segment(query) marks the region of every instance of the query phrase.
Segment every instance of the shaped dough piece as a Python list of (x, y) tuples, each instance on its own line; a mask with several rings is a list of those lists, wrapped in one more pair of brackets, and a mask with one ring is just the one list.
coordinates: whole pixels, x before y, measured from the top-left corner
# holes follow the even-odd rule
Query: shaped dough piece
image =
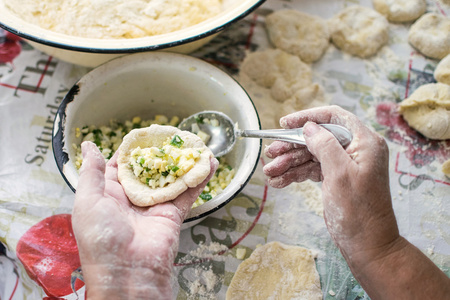
[(330, 29), (331, 41), (339, 48), (343, 51), (356, 56), (363, 58), (369, 57), (377, 53), (378, 50), (388, 42), (388, 22), (385, 17), (374, 10), (367, 7), (359, 6), (349, 6), (330, 19), (328, 24)]
[(407, 98), (400, 103), (399, 112), (410, 126), (428, 138), (441, 140), (450, 139), (450, 86), (442, 83), (438, 83), (434, 84), (430, 84), (422, 85)]
[(443, 83), (450, 85), (450, 54), (449, 54), (438, 63), (434, 72), (434, 77), (438, 82)]
[(442, 171), (446, 176), (450, 177), (450, 159), (446, 161), (445, 161), (442, 166)]
[(312, 72), (311, 67), (300, 60), (298, 56), (292, 55), (280, 49), (269, 49), (262, 51), (249, 53), (243, 62), (241, 67), (241, 71), (248, 75), (254, 81), (259, 85), (271, 89), (271, 96), (278, 101), (283, 101), (292, 96), (298, 90), (307, 86), (312, 83)]
[[(177, 128), (170, 126), (163, 126), (154, 124), (149, 127), (133, 130), (125, 136), (122, 143), (119, 148), (118, 165), (118, 178), (126, 194), (132, 203), (138, 206), (150, 206), (172, 200), (189, 188), (195, 187), (206, 179), (210, 172), (210, 160), (213, 156), (211, 151), (197, 135), (186, 131), (182, 131)], [(164, 187), (151, 188), (150, 186), (140, 181), (138, 177), (134, 174), (129, 161), (132, 151), (138, 147), (143, 148), (160, 147), (170, 138), (177, 134), (184, 142), (182, 148), (194, 148), (201, 151), (200, 157), (189, 171), (183, 175), (179, 177), (172, 183)]]
[(244, 299), (248, 300), (252, 299), (256, 300), (263, 299), (294, 299), (317, 300), (322, 299), (322, 293), (320, 285), (320, 279), (315, 264), (314, 257), (311, 251), (302, 247), (285, 245), (278, 242), (271, 242), (254, 250), (250, 257), (240, 264), (231, 282), (226, 295), (226, 300), (239, 300)]
[(373, 0), (373, 5), (376, 10), (387, 18), (391, 22), (397, 23), (406, 22), (410, 22), (416, 20), (426, 12), (426, 0)]
[(417, 20), (410, 28), (408, 36), (408, 40), (410, 44), (424, 55), (431, 58), (437, 59), (441, 59), (450, 53), (450, 19), (444, 16), (434, 13), (427, 13)]
[(308, 63), (316, 61), (321, 58), (328, 46), (330, 37), (327, 22), (321, 18), (294, 10), (290, 10), (286, 9), (277, 11), (271, 14), (266, 17), (266, 26), (270, 39), (275, 46), (291, 54), (299, 56), (301, 60)]

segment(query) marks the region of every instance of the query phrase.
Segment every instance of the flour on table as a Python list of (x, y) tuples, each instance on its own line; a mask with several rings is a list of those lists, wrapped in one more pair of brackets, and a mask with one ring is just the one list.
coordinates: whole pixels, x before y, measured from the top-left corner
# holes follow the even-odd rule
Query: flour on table
[(380, 13), (386, 17), (390, 22), (410, 22), (415, 20), (425, 13), (427, 8), (426, 1), (424, 0), (372, 0), (374, 8)]
[(332, 42), (344, 52), (364, 58), (374, 55), (382, 47), (387, 44), (389, 36), (388, 33), (388, 22), (385, 17), (371, 8), (360, 6), (349, 6), (331, 18), (328, 22)]
[(222, 9), (221, 0), (137, 0), (133, 1), (121, 0), (84, 0), (72, 1), (50, 0), (10, 0), (5, 2), (6, 6), (13, 12), (26, 21), (52, 31), (69, 35), (92, 38), (137, 38), (168, 33), (192, 26), (208, 19), (220, 13)]
[(269, 38), (276, 47), (289, 53), (300, 57), (302, 61), (309, 63), (319, 60), (323, 55), (329, 44), (329, 40), (330, 36), (328, 28), (327, 22), (322, 18), (295, 10), (289, 9), (285, 9), (274, 12), (266, 17), (266, 27), (268, 31)]
[(231, 282), (226, 295), (226, 300), (243, 299), (294, 299), (317, 300), (322, 299), (322, 294), (319, 275), (316, 269), (315, 262), (315, 255), (311, 250), (297, 246), (286, 245), (279, 242), (271, 242), (255, 249), (248, 259), (247, 259), (240, 264)]
[(409, 43), (421, 53), (428, 57), (436, 59), (441, 59), (450, 53), (450, 19), (437, 13), (427, 13), (418, 19), (411, 27), (409, 31), (408, 38)]

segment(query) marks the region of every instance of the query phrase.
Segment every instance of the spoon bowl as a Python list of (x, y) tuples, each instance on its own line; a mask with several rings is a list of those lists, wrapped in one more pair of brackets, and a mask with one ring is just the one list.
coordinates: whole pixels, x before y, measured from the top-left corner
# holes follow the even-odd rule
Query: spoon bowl
[[(238, 137), (242, 137), (266, 139), (270, 139), (284, 141), (299, 144), (306, 145), (302, 128), (288, 129), (251, 130), (242, 130), (238, 128), (238, 124), (233, 122), (226, 114), (216, 111), (202, 111), (186, 118), (177, 126), (182, 130), (190, 131), (197, 134), (202, 137), (205, 143), (211, 150), (216, 157), (222, 156), (228, 153), (233, 147)], [(333, 124), (319, 124), (332, 133), (344, 148), (352, 141), (352, 135), (349, 130), (342, 126)]]

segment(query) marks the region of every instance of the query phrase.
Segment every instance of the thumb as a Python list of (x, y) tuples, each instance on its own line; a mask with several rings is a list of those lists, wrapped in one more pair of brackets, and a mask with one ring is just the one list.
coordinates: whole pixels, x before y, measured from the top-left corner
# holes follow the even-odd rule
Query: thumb
[(330, 173), (341, 168), (349, 163), (351, 159), (344, 149), (332, 133), (323, 127), (311, 122), (307, 122), (303, 127), (303, 131), (308, 149), (314, 157), (318, 160), (321, 165), (322, 173), (325, 176)]
[(83, 142), (81, 146), (83, 155), (83, 162), (80, 171), (79, 181), (77, 186), (75, 206), (80, 206), (84, 208), (92, 207), (104, 194), (105, 184), (105, 163), (104, 158), (98, 149), (96, 145), (91, 142)]

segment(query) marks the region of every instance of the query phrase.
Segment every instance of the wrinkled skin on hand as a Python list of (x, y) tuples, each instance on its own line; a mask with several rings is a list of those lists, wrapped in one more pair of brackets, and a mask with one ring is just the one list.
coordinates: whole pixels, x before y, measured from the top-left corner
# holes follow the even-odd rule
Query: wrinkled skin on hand
[[(389, 153), (386, 142), (381, 136), (370, 130), (354, 115), (337, 106), (310, 109), (291, 114), (281, 119), (280, 123), (283, 128), (294, 128), (303, 127), (307, 147), (280, 142), (275, 142), (265, 149), (266, 155), (274, 160), (264, 167), (264, 172), (269, 178), (269, 184), (280, 189), (294, 182), (299, 182), (309, 179), (322, 182), (322, 190), (325, 222), (331, 236), (346, 260), (355, 277), (372, 299), (447, 299), (450, 292), (450, 279), (429, 259), (416, 247), (400, 236), (391, 201), (389, 182)], [(353, 136), (352, 142), (345, 150), (329, 131), (317, 125), (321, 123), (331, 123), (341, 125), (350, 130)]]
[[(283, 128), (293, 128), (304, 127), (304, 131), (307, 147), (280, 142), (273, 142), (265, 151), (266, 155), (274, 160), (265, 166), (264, 171), (269, 178), (269, 182), (272, 186), (280, 188), (294, 182), (299, 182), (309, 179), (316, 181), (322, 181), (322, 186), (324, 209), (324, 215), (328, 229), (334, 240), (344, 253), (352, 254), (356, 251), (363, 251), (388, 245), (399, 236), (396, 220), (392, 209), (389, 185), (389, 175), (388, 171), (389, 153), (386, 143), (382, 137), (368, 129), (357, 117), (337, 106), (310, 109), (291, 114), (279, 120)], [(352, 132), (353, 140), (345, 150), (329, 131), (315, 124), (330, 123), (344, 126)]]
[(174, 200), (146, 208), (136, 207), (129, 201), (117, 179), (117, 152), (106, 165), (103, 158), (94, 143), (86, 142), (82, 144), (83, 160), (72, 217), (73, 228), (78, 245), (83, 274), (89, 299), (171, 299), (172, 295), (170, 279), (173, 264), (178, 247), (180, 228), (192, 205), (218, 167), (217, 159), (211, 159), (211, 172), (208, 178), (196, 188), (189, 189)]

